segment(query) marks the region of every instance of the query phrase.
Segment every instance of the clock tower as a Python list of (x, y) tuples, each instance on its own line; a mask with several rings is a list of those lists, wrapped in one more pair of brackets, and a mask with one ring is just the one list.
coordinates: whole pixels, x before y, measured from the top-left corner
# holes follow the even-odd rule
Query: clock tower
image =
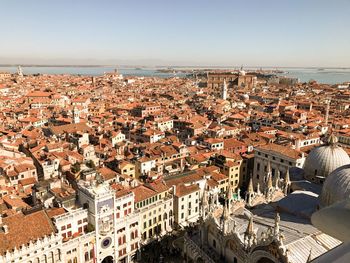
[(98, 174), (93, 182), (79, 182), (78, 189), (78, 199), (80, 204), (88, 210), (89, 223), (95, 230), (96, 239), (95, 250), (95, 263), (109, 263), (116, 262), (117, 256), (117, 234), (115, 230), (116, 228), (116, 210), (115, 191), (111, 189), (108, 183), (102, 181)]

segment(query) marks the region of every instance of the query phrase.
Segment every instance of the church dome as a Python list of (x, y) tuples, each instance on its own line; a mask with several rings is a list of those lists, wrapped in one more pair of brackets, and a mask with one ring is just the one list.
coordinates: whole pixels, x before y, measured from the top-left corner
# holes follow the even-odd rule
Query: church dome
[(321, 207), (328, 206), (339, 201), (346, 200), (344, 199), (350, 198), (350, 163), (334, 170), (326, 179), (323, 185), (322, 192), (320, 197), (320, 201)]
[(340, 167), (347, 164), (350, 164), (350, 157), (341, 147), (337, 145), (337, 137), (331, 134), (328, 139), (328, 143), (314, 148), (311, 151), (307, 157), (304, 164), (304, 174), (306, 178), (312, 181), (317, 181), (322, 183), (324, 178), (328, 176), (331, 172)]

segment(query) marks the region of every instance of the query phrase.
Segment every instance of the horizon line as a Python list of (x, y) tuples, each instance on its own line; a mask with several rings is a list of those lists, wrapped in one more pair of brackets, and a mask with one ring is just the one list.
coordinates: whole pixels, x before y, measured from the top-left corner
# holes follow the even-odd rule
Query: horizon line
[[(214, 66), (216, 65), (206, 65), (202, 66), (198, 65), (155, 65), (153, 66), (137, 64), (119, 64), (121, 65), (113, 64), (47, 64), (23, 63), (25, 64), (17, 63), (5, 63), (0, 65), (0, 67), (14, 67), (18, 66), (25, 67), (116, 67), (116, 70), (118, 67), (137, 68), (180, 68), (207, 69), (220, 68), (224, 69), (237, 68), (241, 68), (242, 66), (234, 65)], [(250, 66), (243, 66), (243, 69), (246, 68), (271, 68), (275, 69), (282, 68), (307, 68), (328, 69), (350, 69), (350, 66), (343, 67), (345, 66), (254, 66), (248, 65)]]

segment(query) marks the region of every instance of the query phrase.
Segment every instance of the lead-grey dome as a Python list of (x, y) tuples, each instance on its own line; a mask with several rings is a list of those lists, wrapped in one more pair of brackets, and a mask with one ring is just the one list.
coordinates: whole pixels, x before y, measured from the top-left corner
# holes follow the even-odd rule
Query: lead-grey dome
[(320, 198), (320, 203), (321, 207), (328, 206), (336, 202), (344, 200), (350, 197), (350, 164), (338, 168), (331, 173), (326, 179), (323, 186), (322, 191)]
[(320, 182), (321, 181), (337, 168), (350, 163), (350, 157), (341, 147), (337, 145), (337, 139), (335, 135), (331, 135), (328, 140), (327, 144), (313, 148), (307, 157), (304, 164), (304, 174), (307, 179)]

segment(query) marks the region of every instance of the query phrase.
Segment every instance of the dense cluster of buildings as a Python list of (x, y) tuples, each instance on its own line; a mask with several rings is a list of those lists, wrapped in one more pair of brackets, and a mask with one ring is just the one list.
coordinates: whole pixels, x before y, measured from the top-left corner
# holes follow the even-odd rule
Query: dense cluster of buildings
[(52, 263), (57, 262), (76, 263), (142, 262), (141, 247), (190, 226), (197, 229), (183, 236), (182, 256), (185, 262), (285, 262), (298, 263), (322, 260), (323, 256), (346, 243), (346, 239), (327, 235), (327, 228), (321, 230), (310, 224), (313, 212), (349, 197), (350, 181), (349, 163), (350, 129), (350, 88), (320, 84), (316, 82), (303, 83), (283, 77), (267, 77), (247, 72), (209, 72), (203, 79), (123, 76), (117, 72), (109, 73), (96, 77), (65, 75), (24, 75), (20, 67), (17, 74), (0, 73), (0, 262)]

